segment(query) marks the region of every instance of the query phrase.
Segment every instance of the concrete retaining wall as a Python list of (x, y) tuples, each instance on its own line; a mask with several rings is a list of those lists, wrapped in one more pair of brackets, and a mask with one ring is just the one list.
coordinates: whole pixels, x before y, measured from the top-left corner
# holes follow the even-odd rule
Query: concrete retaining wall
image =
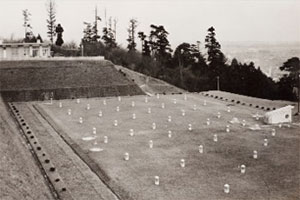
[(25, 101), (55, 99), (64, 99), (82, 97), (94, 97), (126, 95), (135, 95), (144, 94), (140, 88), (133, 82), (127, 78), (117, 70), (116, 70), (111, 62), (104, 60), (67, 60), (63, 60), (13, 61), (0, 61), (0, 91), (3, 97), (7, 101)]

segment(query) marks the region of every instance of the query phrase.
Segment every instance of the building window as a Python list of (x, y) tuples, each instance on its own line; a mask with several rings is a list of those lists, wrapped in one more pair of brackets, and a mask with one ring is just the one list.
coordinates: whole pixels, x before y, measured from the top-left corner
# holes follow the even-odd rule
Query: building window
[(34, 48), (33, 51), (33, 57), (37, 57), (38, 55), (38, 49)]

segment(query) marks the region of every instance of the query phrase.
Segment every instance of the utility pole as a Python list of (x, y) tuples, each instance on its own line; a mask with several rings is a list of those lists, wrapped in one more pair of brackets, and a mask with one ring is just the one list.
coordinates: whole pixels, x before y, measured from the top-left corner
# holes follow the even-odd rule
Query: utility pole
[(183, 66), (182, 58), (182, 54), (185, 52), (183, 51), (185, 50), (181, 49), (178, 56), (179, 63), (180, 75), (180, 82), (182, 89), (183, 87), (183, 67), (182, 64)]
[(98, 38), (98, 34), (97, 23), (98, 18), (97, 11), (97, 6), (95, 6), (95, 28), (96, 40)]
[(220, 89), (219, 80), (219, 76), (217, 76), (217, 88), (218, 92)]
[(298, 69), (298, 110), (297, 115), (300, 115), (300, 109), (299, 111), (300, 101), (300, 92), (299, 94), (300, 86), (300, 74)]
[(81, 55), (83, 58), (84, 54), (84, 46), (82, 41), (80, 45), (81, 51)]

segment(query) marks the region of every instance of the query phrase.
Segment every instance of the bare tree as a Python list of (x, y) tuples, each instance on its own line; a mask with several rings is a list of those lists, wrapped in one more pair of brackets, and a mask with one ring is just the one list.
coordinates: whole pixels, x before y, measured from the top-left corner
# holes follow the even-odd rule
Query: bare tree
[(47, 23), (48, 33), (47, 31), (48, 37), (49, 37), (52, 44), (53, 44), (53, 39), (55, 35), (55, 28), (56, 24), (55, 26), (56, 18), (56, 5), (54, 0), (48, 0), (47, 4), (46, 4), (48, 16)]

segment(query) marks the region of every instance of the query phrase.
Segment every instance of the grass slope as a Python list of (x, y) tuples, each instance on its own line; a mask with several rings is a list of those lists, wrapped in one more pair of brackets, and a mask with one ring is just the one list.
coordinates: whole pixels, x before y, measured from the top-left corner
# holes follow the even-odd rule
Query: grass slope
[(117, 69), (125, 74), (139, 86), (145, 93), (150, 94), (154, 94), (158, 93), (163, 94), (161, 93), (168, 94), (175, 94), (182, 93), (186, 92), (184, 90), (169, 84), (164, 81), (139, 73), (124, 67), (117, 65), (115, 65), (116, 69)]

